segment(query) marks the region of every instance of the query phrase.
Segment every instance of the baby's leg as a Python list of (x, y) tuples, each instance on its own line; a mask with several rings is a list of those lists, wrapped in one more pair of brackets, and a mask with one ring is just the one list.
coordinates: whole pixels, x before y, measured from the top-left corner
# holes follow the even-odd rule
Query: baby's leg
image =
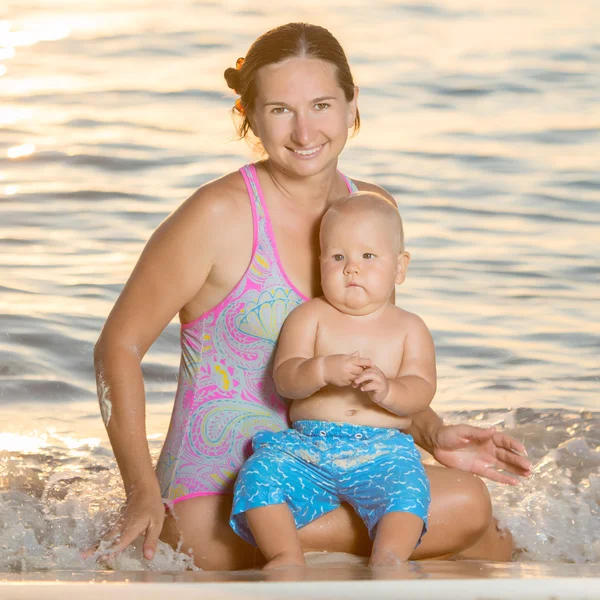
[(287, 566), (305, 566), (305, 561), (297, 533), (295, 521), (288, 504), (284, 503), (250, 509), (245, 513), (248, 524), (257, 543), (267, 561), (263, 569), (267, 570)]
[(257, 544), (267, 561), (266, 569), (287, 566), (304, 566), (305, 562), (298, 535), (297, 530), (326, 513), (339, 507), (339, 500), (331, 492), (332, 485), (325, 480), (319, 466), (321, 462), (318, 455), (295, 430), (287, 430), (276, 434), (259, 433), (255, 438), (255, 450), (242, 467), (236, 481), (230, 524), (235, 532), (248, 542)]
[(369, 566), (394, 566), (406, 562), (416, 546), (423, 531), (423, 520), (415, 514), (404, 512), (391, 512), (384, 515), (378, 523), (371, 556)]

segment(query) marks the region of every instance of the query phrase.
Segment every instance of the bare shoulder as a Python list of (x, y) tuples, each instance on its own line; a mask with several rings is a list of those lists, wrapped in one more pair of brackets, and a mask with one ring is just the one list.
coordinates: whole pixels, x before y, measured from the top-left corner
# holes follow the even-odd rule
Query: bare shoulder
[(396, 205), (396, 199), (386, 190), (382, 187), (372, 183), (358, 180), (353, 180), (357, 187), (359, 191), (363, 191), (368, 192), (377, 193), (381, 195), (392, 202)]
[(306, 323), (318, 320), (325, 315), (330, 305), (325, 301), (323, 297), (318, 297), (309, 300), (298, 306), (290, 313), (286, 320), (290, 320), (296, 322), (302, 322)]
[(251, 211), (243, 178), (239, 172), (233, 172), (203, 185), (194, 192), (160, 224), (150, 240), (151, 245), (158, 243), (162, 244), (184, 246), (194, 254), (208, 247), (215, 251), (230, 244), (232, 239), (239, 234), (240, 228), (251, 223)]
[(217, 217), (224, 217), (234, 215), (241, 205), (248, 205), (247, 193), (241, 172), (236, 171), (206, 183), (200, 187), (185, 200), (175, 212), (174, 215), (185, 214), (186, 218), (198, 214), (206, 215), (207, 213)]
[(406, 334), (422, 334), (426, 333), (429, 334), (429, 330), (423, 319), (416, 314), (408, 311), (397, 306), (393, 305), (392, 308), (392, 313), (394, 321), (398, 327), (401, 327)]

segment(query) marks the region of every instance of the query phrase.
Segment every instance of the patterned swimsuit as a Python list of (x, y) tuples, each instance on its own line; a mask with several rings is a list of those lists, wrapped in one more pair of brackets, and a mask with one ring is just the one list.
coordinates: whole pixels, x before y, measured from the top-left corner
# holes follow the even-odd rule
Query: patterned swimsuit
[[(279, 431), (289, 427), (286, 405), (276, 392), (272, 377), (272, 361), (277, 340), (285, 318), (297, 306), (308, 299), (295, 288), (284, 272), (278, 254), (265, 202), (254, 165), (246, 165), (241, 170), (251, 202), (254, 232), (252, 258), (242, 278), (222, 302), (192, 322), (181, 326), (181, 344), (182, 352), (177, 393), (169, 430), (156, 469), (164, 502), (174, 503), (197, 496), (233, 493), (233, 483), (242, 464), (252, 451), (251, 440), (258, 431)], [(353, 182), (345, 178), (349, 191), (357, 191)]]

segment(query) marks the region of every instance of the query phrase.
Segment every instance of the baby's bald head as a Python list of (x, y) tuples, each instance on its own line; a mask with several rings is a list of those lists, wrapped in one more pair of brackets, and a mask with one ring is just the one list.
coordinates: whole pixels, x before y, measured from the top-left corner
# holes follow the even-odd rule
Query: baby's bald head
[(404, 237), (402, 220), (396, 206), (382, 195), (372, 192), (356, 192), (333, 203), (326, 212), (321, 223), (320, 234), (321, 248), (329, 232), (344, 216), (349, 215), (358, 216), (366, 220), (371, 219), (378, 221), (378, 226), (383, 233), (388, 232), (395, 252), (400, 253), (404, 251)]

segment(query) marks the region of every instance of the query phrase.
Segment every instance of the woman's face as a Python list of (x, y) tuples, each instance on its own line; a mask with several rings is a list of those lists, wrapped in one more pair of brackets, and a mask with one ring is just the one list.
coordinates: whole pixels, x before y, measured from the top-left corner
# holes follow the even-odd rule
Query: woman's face
[(348, 129), (354, 125), (356, 114), (356, 92), (353, 100), (348, 103), (336, 77), (336, 68), (332, 63), (314, 58), (294, 58), (263, 67), (257, 73), (257, 95), (254, 110), (250, 118), (253, 131), (260, 139), (269, 159), (285, 172), (291, 175), (306, 177), (320, 172), (333, 164), (344, 147), (348, 136)]

